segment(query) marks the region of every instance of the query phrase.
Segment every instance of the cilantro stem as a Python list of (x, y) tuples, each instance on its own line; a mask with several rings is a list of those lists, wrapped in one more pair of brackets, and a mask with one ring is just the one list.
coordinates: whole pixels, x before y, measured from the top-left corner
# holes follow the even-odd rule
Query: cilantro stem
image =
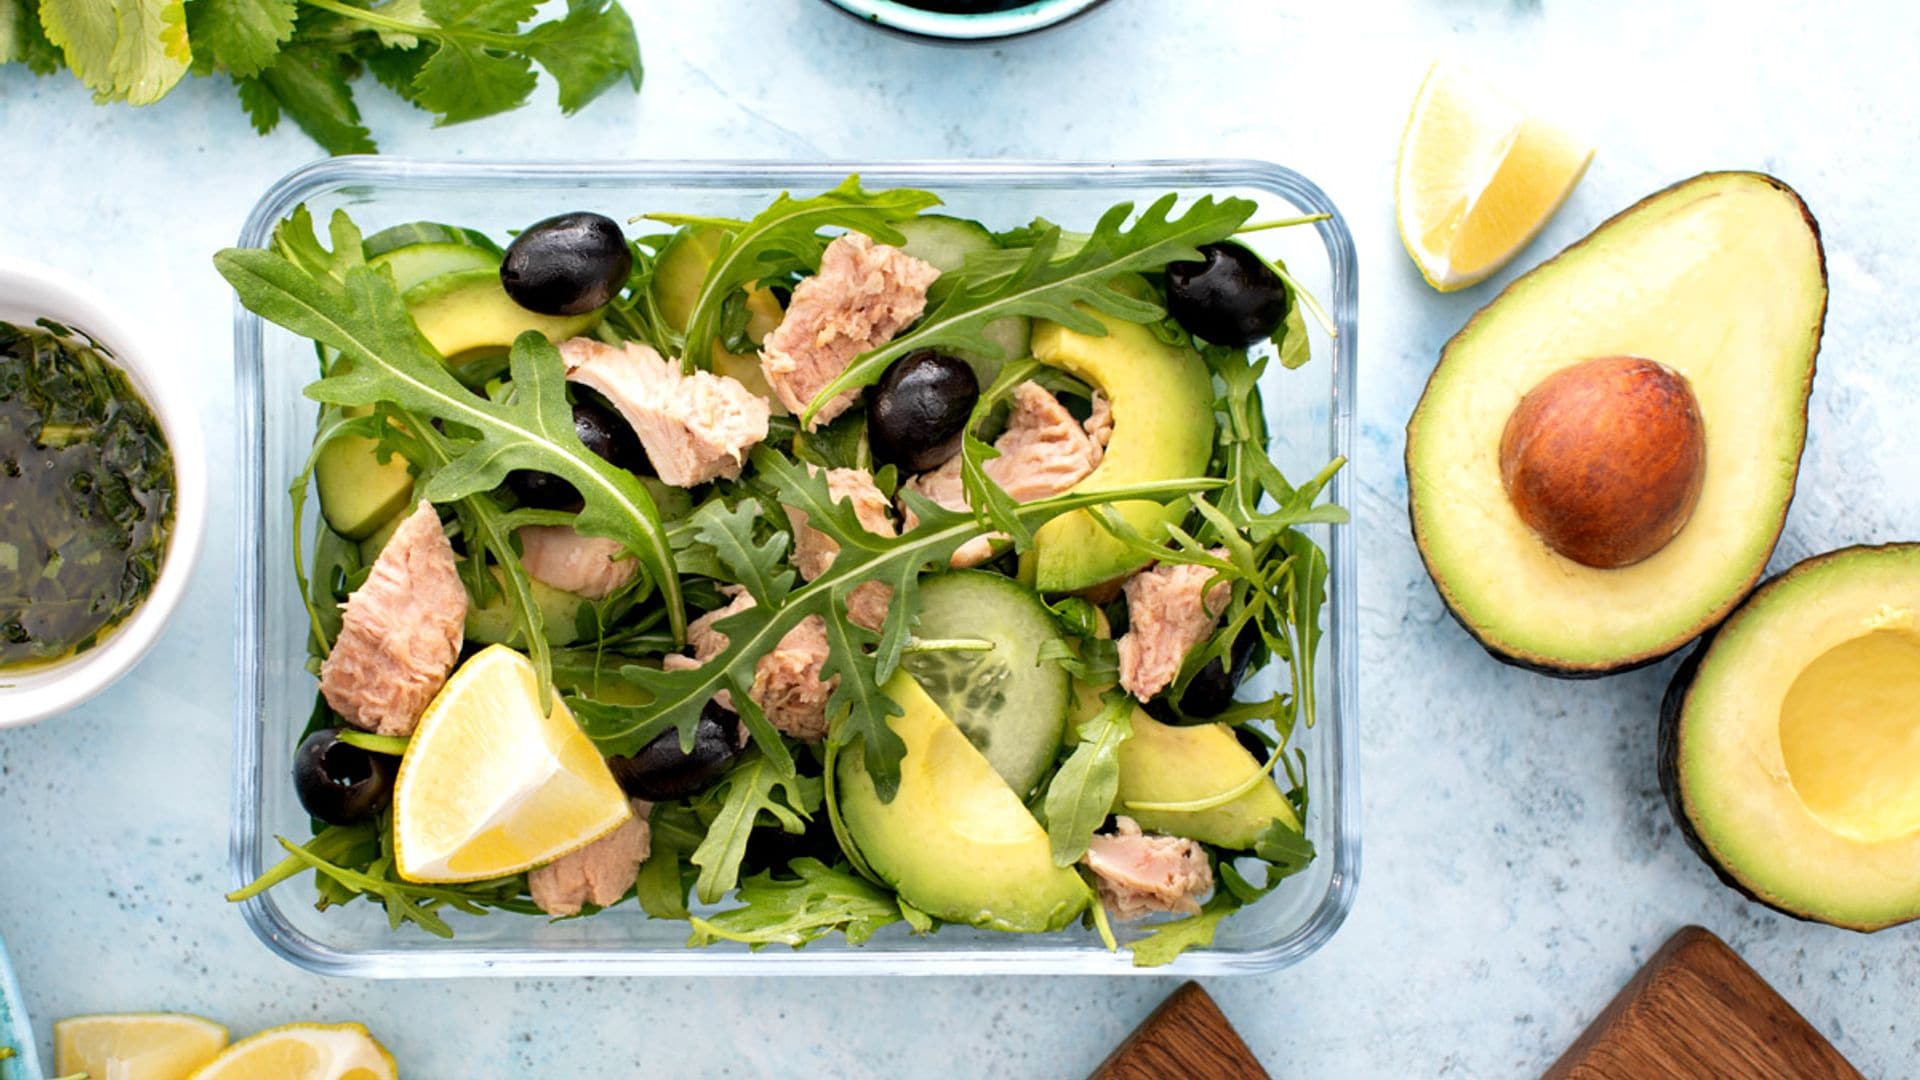
[(515, 49), (521, 45), (520, 35), (467, 29), (454, 32), (432, 22), (416, 22), (398, 18), (376, 11), (351, 5), (340, 0), (302, 0), (308, 5), (365, 25), (405, 35), (428, 38), (442, 43), (461, 38), (496, 48)]
[(1235, 230), (1235, 235), (1316, 223), (1331, 219), (1331, 213), (1322, 212), (1318, 213), (1243, 225)]

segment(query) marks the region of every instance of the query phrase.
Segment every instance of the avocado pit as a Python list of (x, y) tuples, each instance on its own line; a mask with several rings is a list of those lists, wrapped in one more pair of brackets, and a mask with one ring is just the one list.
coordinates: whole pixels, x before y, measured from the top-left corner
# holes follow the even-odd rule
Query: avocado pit
[(1655, 361), (1631, 356), (1608, 356), (1577, 363), (1548, 376), (1524, 396), (1509, 417), (1500, 442), (1500, 470), (1505, 492), (1521, 520), (1560, 555), (1591, 568), (1614, 569), (1641, 562), (1663, 548), (1685, 527), (1699, 498), (1705, 471), (1705, 432), (1697, 400), (1685, 376)]

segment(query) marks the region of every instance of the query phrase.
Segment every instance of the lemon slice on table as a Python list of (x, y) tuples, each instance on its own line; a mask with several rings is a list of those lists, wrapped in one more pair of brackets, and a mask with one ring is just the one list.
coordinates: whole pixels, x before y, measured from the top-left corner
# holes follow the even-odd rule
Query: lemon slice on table
[(398, 1070), (390, 1053), (359, 1023), (333, 1025), (293, 1024), (268, 1029), (233, 1045), (192, 1075), (189, 1080), (396, 1080)]
[(83, 1073), (97, 1080), (181, 1080), (216, 1057), (228, 1044), (228, 1032), (223, 1026), (197, 1016), (165, 1013), (81, 1015), (56, 1022), (54, 1029), (56, 1072), (63, 1076)]
[(1444, 62), (1433, 65), (1417, 94), (1400, 145), (1396, 181), (1396, 205), (1401, 239), (1427, 282), (1442, 293), (1474, 285), (1498, 270), (1532, 240), (1580, 180), (1593, 156), (1593, 147), (1538, 117), (1472, 74)]
[(482, 650), (457, 669), (423, 714), (402, 760), (395, 787), (393, 821), (396, 868), (403, 879), (426, 883), (450, 883), (504, 877), (547, 863), (606, 834), (632, 816), (628, 801), (601, 756), (556, 694), (545, 714), (539, 709), (536, 673), (531, 663), (517, 651), (497, 645)]

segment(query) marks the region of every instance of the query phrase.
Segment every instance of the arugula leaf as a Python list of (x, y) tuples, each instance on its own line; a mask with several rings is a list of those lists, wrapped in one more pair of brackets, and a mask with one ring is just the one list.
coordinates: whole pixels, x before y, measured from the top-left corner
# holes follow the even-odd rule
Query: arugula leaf
[(641, 865), (634, 886), (636, 900), (651, 918), (681, 920), (689, 918), (687, 899), (689, 887), (685, 870), (685, 856), (697, 847), (701, 836), (698, 819), (687, 806), (676, 804), (655, 804), (649, 815), (651, 849), (647, 858)]
[[(563, 366), (555, 348), (531, 330), (515, 342), (511, 356), (513, 399), (496, 403), (475, 396), (460, 384), (420, 336), (389, 275), (364, 265), (358, 230), (342, 210), (334, 213), (332, 251), (322, 248), (313, 235), (311, 219), (301, 207), (276, 233), (276, 250), (226, 249), (215, 256), (216, 266), (249, 310), (339, 352), (344, 362), (306, 390), (316, 400), (340, 406), (387, 404), (471, 433), (471, 438), (440, 437), (450, 456), (431, 478), (422, 496), (436, 502), (463, 499), (496, 487), (513, 468), (531, 468), (553, 473), (572, 483), (585, 502), (573, 526), (584, 534), (615, 539), (633, 553), (662, 596), (676, 641), (685, 639), (685, 614), (673, 554), (656, 506), (639, 479), (596, 456), (579, 441), (565, 395)], [(426, 424), (409, 427), (424, 437)]]
[(796, 949), (838, 928), (850, 944), (863, 944), (877, 929), (906, 918), (904, 907), (892, 894), (848, 872), (828, 867), (815, 858), (793, 859), (788, 868), (799, 876), (776, 879), (770, 870), (748, 879), (734, 896), (743, 906), (706, 917), (692, 917), (693, 930), (687, 944), (701, 947), (722, 940), (746, 943), (756, 948), (777, 942)]
[[(905, 239), (893, 226), (941, 202), (933, 193), (908, 188), (871, 192), (861, 188), (858, 175), (851, 175), (834, 189), (810, 198), (796, 199), (784, 192), (758, 215), (728, 232), (717, 251), (693, 303), (687, 325), (682, 360), (689, 369), (706, 364), (720, 335), (725, 305), (732, 295), (762, 280), (798, 270), (810, 272), (817, 267), (825, 244), (818, 231), (825, 228), (842, 228), (862, 232), (880, 243), (901, 244)], [(671, 215), (649, 215), (650, 219), (674, 226), (708, 223), (706, 219), (692, 219)]]
[(637, 92), (640, 88), (644, 72), (630, 17), (614, 0), (569, 0), (566, 17), (539, 25), (526, 35), (526, 52), (558, 82), (558, 103), (565, 114), (572, 114), (624, 79)]
[[(1304, 321), (1300, 291), (1289, 277), (1283, 279), (1288, 298), (1288, 308), (1281, 325), (1271, 339), (1277, 350), (1277, 357), (1282, 367), (1291, 370), (1304, 366), (1310, 359), (1310, 344)], [(1274, 258), (1269, 263), (1284, 270), (1284, 264)]]
[(194, 47), (194, 60), (222, 67), (237, 78), (252, 77), (271, 66), (281, 49), (293, 35), (296, 11), (295, 0), (195, 0), (186, 10), (190, 42)]
[(776, 825), (791, 834), (801, 834), (812, 814), (820, 809), (823, 793), (821, 778), (784, 774), (766, 755), (755, 753), (724, 776), (702, 797), (719, 802), (718, 810), (690, 860), (700, 871), (694, 889), (701, 902), (714, 903), (735, 887), (749, 838), (756, 825)]
[(61, 49), (67, 65), (94, 94), (97, 102), (125, 101), (138, 106), (160, 100), (187, 72), (192, 58), (184, 0), (40, 0), (40, 20), (48, 40)]
[(1166, 314), (1160, 304), (1134, 296), (1119, 275), (1160, 269), (1173, 260), (1200, 260), (1199, 245), (1224, 239), (1256, 210), (1256, 204), (1247, 199), (1200, 197), (1178, 218), (1169, 217), (1178, 197), (1170, 192), (1147, 207), (1129, 227), (1134, 204), (1120, 203), (1106, 212), (1080, 248), (1063, 254), (1059, 229), (1044, 229), (1025, 251), (986, 252), (969, 259), (936, 307), (912, 330), (860, 356), (817, 394), (800, 418), (805, 425), (823, 405), (843, 392), (875, 382), (893, 361), (916, 350), (938, 346), (998, 357), (1002, 350), (982, 333), (991, 322), (1010, 316), (1045, 318), (1087, 335), (1103, 335), (1106, 329), (1090, 310), (1134, 322), (1151, 322)]
[(1079, 727), (1076, 746), (1050, 782), (1043, 805), (1053, 862), (1060, 867), (1072, 866), (1086, 851), (1093, 834), (1108, 816), (1118, 791), (1119, 775), (1118, 748), (1131, 737), (1134, 702), (1121, 690), (1108, 691), (1103, 709)]
[(795, 571), (784, 563), (791, 537), (790, 533), (776, 532), (762, 543), (754, 540), (755, 526), (762, 514), (758, 500), (746, 498), (730, 509), (722, 500), (711, 500), (697, 509), (691, 517), (696, 538), (709, 546), (732, 574), (735, 582), (745, 587), (758, 606), (774, 606), (784, 600), (795, 579)]
[(1316, 855), (1315, 846), (1303, 833), (1292, 828), (1286, 822), (1276, 819), (1255, 839), (1254, 852), (1271, 867), (1268, 874), (1269, 887), (1280, 879), (1304, 870)]
[(1032, 548), (1034, 540), (1032, 532), (1022, 525), (1016, 512), (1017, 503), (984, 469), (984, 463), (1001, 453), (974, 435), (974, 431), (1015, 387), (1029, 378), (1042, 366), (1037, 361), (1029, 359), (1003, 365), (987, 389), (982, 392), (963, 432), (961, 462), (963, 491), (967, 503), (983, 521), (990, 523), (1009, 538), (1018, 552)]
[(1241, 907), (1240, 901), (1229, 890), (1217, 890), (1199, 914), (1153, 925), (1147, 934), (1130, 945), (1133, 965), (1139, 967), (1154, 967), (1168, 964), (1188, 949), (1210, 946), (1220, 921)]

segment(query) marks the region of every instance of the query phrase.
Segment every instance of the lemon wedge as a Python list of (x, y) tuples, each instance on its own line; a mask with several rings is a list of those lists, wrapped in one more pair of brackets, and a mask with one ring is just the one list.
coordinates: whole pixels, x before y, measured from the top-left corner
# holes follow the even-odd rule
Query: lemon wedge
[(393, 822), (396, 868), (404, 879), (424, 883), (450, 883), (504, 877), (547, 863), (606, 834), (632, 816), (628, 801), (601, 756), (556, 695), (545, 714), (539, 709), (536, 673), (531, 663), (519, 653), (499, 644), (482, 650), (457, 669), (423, 714), (402, 760), (395, 788)]
[(58, 1021), (54, 1027), (56, 1070), (61, 1076), (84, 1074), (98, 1080), (182, 1080), (217, 1056), (228, 1044), (228, 1032), (223, 1026), (196, 1016), (166, 1013), (82, 1015)]
[(1534, 238), (1580, 180), (1592, 158), (1593, 147), (1534, 115), (1474, 75), (1444, 62), (1432, 66), (1415, 99), (1399, 149), (1396, 183), (1396, 205), (1401, 239), (1429, 285), (1448, 293), (1477, 283), (1498, 270)]
[(190, 1076), (190, 1080), (396, 1080), (398, 1072), (392, 1055), (359, 1023), (333, 1025), (294, 1024), (268, 1029), (233, 1045)]

